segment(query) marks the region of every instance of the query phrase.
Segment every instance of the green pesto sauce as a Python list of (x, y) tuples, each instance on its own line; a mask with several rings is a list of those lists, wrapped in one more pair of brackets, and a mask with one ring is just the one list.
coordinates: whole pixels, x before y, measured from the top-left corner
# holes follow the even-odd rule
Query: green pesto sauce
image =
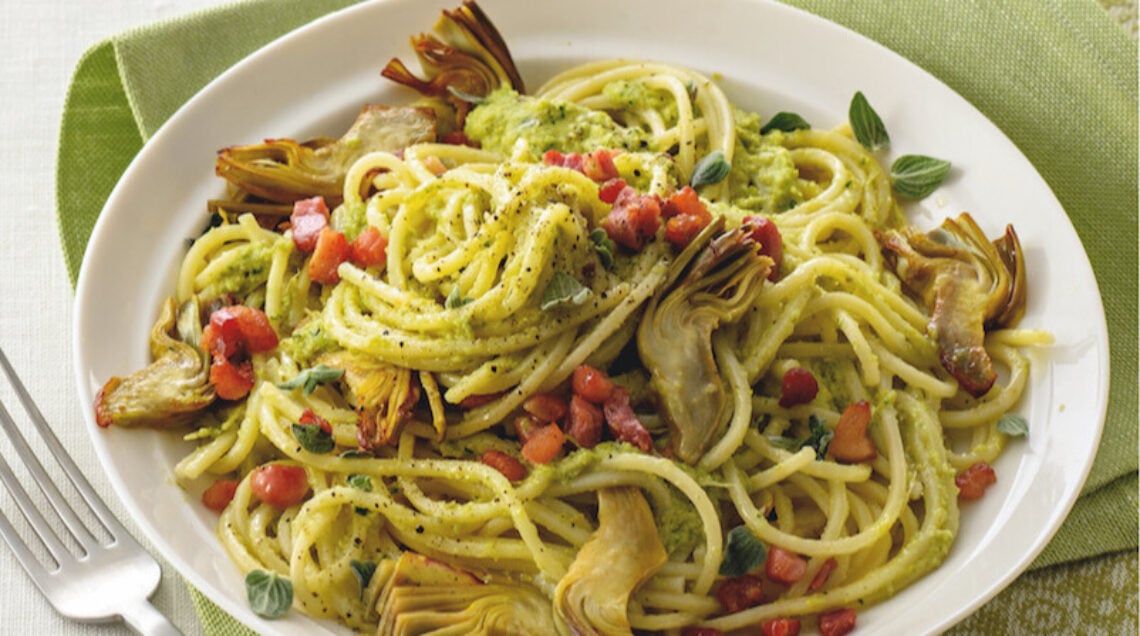
[(491, 433), (481, 432), (461, 439), (446, 441), (439, 445), (439, 451), (442, 456), (455, 459), (464, 459), (478, 461), (487, 450), (496, 450), (517, 458), (521, 458), (520, 448), (518, 444)]
[(339, 344), (324, 329), (320, 320), (312, 320), (299, 327), (287, 338), (281, 340), (279, 346), (302, 367), (312, 366), (314, 361), (319, 354), (339, 349)]
[(646, 109), (653, 109), (661, 112), (665, 122), (674, 122), (678, 119), (677, 104), (671, 93), (662, 89), (653, 89), (638, 81), (618, 80), (607, 84), (603, 89), (602, 93), (620, 108), (626, 110), (634, 111)]
[(367, 225), (366, 208), (365, 204), (355, 204), (346, 202), (334, 208), (330, 216), (330, 226), (334, 229), (343, 233), (349, 241), (354, 240)]
[(596, 445), (593, 449), (580, 448), (554, 464), (555, 478), (561, 482), (566, 482), (575, 478), (598, 462), (603, 456), (606, 451), (612, 451), (616, 448), (612, 441)]
[(587, 152), (600, 148), (616, 148), (633, 150), (645, 147), (648, 143), (646, 134), (639, 129), (623, 128), (605, 113), (588, 109), (571, 103), (553, 101), (521, 95), (506, 86), (493, 92), (467, 115), (464, 131), (468, 137), (479, 142), (484, 149), (509, 155), (519, 139), (525, 139), (532, 153), (539, 154), (551, 149), (567, 152)]
[[(674, 488), (669, 487), (671, 498), (666, 505), (653, 505), (653, 511), (656, 525), (664, 547), (670, 555), (687, 555), (705, 540), (702, 521), (694, 506), (686, 497)], [(577, 477), (605, 458), (617, 454), (636, 452), (631, 445), (621, 442), (610, 441), (601, 443), (591, 449), (578, 449), (563, 459), (551, 465), (556, 480), (564, 483)], [(709, 474), (677, 461), (678, 466), (684, 469), (700, 483), (706, 485), (709, 481)]]
[(199, 295), (203, 298), (215, 298), (228, 293), (243, 296), (265, 283), (268, 277), (273, 251), (272, 245), (257, 243), (251, 243), (234, 249), (240, 250), (238, 256), (229, 267), (203, 289)]
[(662, 542), (666, 550), (671, 556), (678, 555), (688, 555), (694, 549), (705, 541), (703, 526), (700, 516), (690, 501), (674, 489), (670, 488), (672, 496), (671, 503), (667, 508), (654, 510), (655, 522)]
[(745, 112), (735, 109), (737, 138), (731, 170), (729, 176), (730, 200), (737, 207), (769, 214), (779, 213), (791, 208), (804, 198), (798, 183), (799, 173), (788, 150), (779, 143), (783, 133), (777, 130), (761, 136), (762, 121), (758, 114)]

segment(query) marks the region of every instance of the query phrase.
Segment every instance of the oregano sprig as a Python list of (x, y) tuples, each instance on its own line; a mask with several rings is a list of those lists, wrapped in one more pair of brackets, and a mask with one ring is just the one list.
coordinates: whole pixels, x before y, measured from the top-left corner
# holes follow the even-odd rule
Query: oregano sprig
[(791, 132), (802, 129), (810, 129), (811, 125), (801, 116), (795, 113), (784, 111), (780, 111), (773, 116), (768, 122), (761, 127), (760, 134), (766, 134), (774, 130), (779, 130), (785, 132)]
[(951, 167), (950, 162), (928, 156), (908, 154), (899, 157), (892, 165), (890, 171), (894, 189), (901, 196), (913, 199), (920, 199), (930, 194), (944, 181)]
[(868, 150), (875, 151), (890, 144), (890, 137), (882, 120), (861, 91), (857, 91), (850, 102), (848, 116), (852, 131), (858, 141)]
[(764, 545), (747, 526), (742, 525), (734, 528), (728, 533), (722, 561), (718, 573), (723, 576), (740, 576), (758, 567), (764, 563), (767, 557), (767, 551)]
[(275, 573), (262, 570), (252, 570), (245, 576), (245, 582), (249, 606), (258, 615), (267, 618), (277, 618), (285, 614), (291, 606), (293, 599), (293, 587), (290, 580)]
[(1023, 416), (1013, 413), (1007, 413), (1000, 418), (996, 426), (997, 430), (1009, 436), (1027, 436), (1029, 432), (1029, 427), (1028, 422)]
[[(941, 185), (950, 171), (951, 165), (949, 161), (918, 154), (907, 154), (899, 157), (893, 162), (890, 172), (893, 190), (901, 196), (912, 199), (920, 199), (927, 196)], [(857, 91), (851, 101), (848, 114), (852, 132), (861, 145), (873, 152), (890, 144), (890, 137), (882, 120), (861, 91)]]
[(690, 180), (691, 187), (696, 188), (705, 185), (715, 184), (724, 180), (732, 168), (722, 151), (715, 150), (704, 157), (695, 165)]
[(322, 364), (303, 370), (291, 380), (277, 384), (278, 389), (291, 390), (301, 387), (304, 395), (309, 395), (319, 386), (339, 379), (344, 373), (343, 369), (330, 367)]
[(550, 283), (543, 293), (540, 307), (544, 311), (564, 303), (571, 303), (575, 305), (580, 305), (586, 301), (592, 293), (590, 289), (565, 272), (559, 271), (554, 274)]

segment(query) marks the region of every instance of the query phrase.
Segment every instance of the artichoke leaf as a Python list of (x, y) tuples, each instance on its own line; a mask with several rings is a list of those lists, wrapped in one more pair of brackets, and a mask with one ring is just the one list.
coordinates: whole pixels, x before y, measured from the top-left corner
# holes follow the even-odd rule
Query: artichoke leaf
[(443, 10), (431, 34), (419, 34), (411, 38), (412, 46), (427, 79), (422, 79), (413, 74), (401, 60), (393, 58), (382, 71), (383, 76), (413, 89), (425, 96), (443, 98), (457, 111), (457, 129), (462, 129), (462, 123), (471, 105), (464, 96), (484, 97), (500, 86), (506, 85), (521, 93), (525, 91), (523, 81), (506, 44), (498, 30), (474, 1), (467, 0), (455, 10)]
[[(215, 401), (214, 387), (209, 384), (209, 366), (207, 357), (198, 347), (173, 337), (177, 332), (175, 302), (169, 297), (163, 305), (158, 319), (152, 329), (149, 338), (151, 355), (154, 361), (149, 365), (122, 378), (116, 376), (109, 379), (97, 394), (95, 402), (96, 421), (101, 426), (172, 428), (189, 422), (197, 413)], [(197, 304), (192, 302), (184, 306), (183, 315), (197, 314)]]
[(382, 636), (398, 636), (416, 634), (550, 634), (555, 630), (552, 608), (548, 599), (534, 587), (512, 581), (493, 581), (484, 583), (473, 574), (414, 552), (405, 552), (395, 562), (382, 588), (376, 606), (380, 621), (377, 635)]
[(737, 321), (754, 302), (772, 266), (772, 260), (759, 254), (759, 246), (742, 227), (722, 233), (723, 219), (717, 219), (677, 258), (681, 268), (672, 273), (676, 282), (669, 282), (649, 303), (638, 328), (638, 349), (644, 365), (650, 372), (652, 386), (657, 395), (662, 414), (671, 432), (671, 446), (676, 457), (690, 464), (696, 463), (716, 438), (727, 419), (729, 400), (713, 351), (712, 334), (719, 326)]
[(420, 388), (412, 370), (382, 362), (364, 354), (342, 350), (336, 352), (324, 354), (319, 358), (319, 363), (330, 367), (344, 369), (342, 379), (351, 392), (348, 397), (359, 415), (357, 436), (360, 448), (368, 450), (392, 443), (396, 440), (404, 423), (410, 419), (412, 410), (420, 399)]
[[(428, 108), (369, 105), (363, 109), (350, 129), (338, 140), (323, 138), (303, 143), (290, 139), (269, 139), (260, 144), (228, 147), (218, 152), (215, 169), (216, 173), (238, 189), (256, 197), (281, 204), (287, 204), (303, 198), (322, 196), (331, 208), (342, 202), (345, 176), (353, 163), (367, 153), (377, 151), (393, 152), (418, 143), (434, 141), (436, 137), (435, 112)], [(264, 211), (288, 214), (292, 207), (265, 206)]]
[(984, 347), (985, 329), (1015, 325), (1024, 313), (1027, 283), (1023, 253), (1013, 227), (1008, 225), (1003, 237), (992, 243), (968, 213), (963, 213), (955, 219), (946, 219), (941, 226), (927, 233), (912, 227), (880, 233), (878, 237), (885, 256), (910, 294), (925, 305), (931, 316), (927, 327), (936, 340), (942, 365), (967, 393), (975, 397), (985, 394), (996, 380), (996, 372)]
[(1001, 312), (989, 319), (987, 327), (992, 328), (1011, 327), (1016, 325), (1024, 314), (1027, 302), (1027, 280), (1024, 256), (1019, 239), (1012, 225), (1007, 225), (1003, 236), (993, 241), (994, 246), (1006, 269), (1010, 276), (1010, 285), (1008, 301)]
[(669, 559), (660, 537), (649, 505), (639, 488), (625, 486), (598, 490), (598, 528), (580, 550), (574, 561), (555, 589), (554, 606), (560, 632), (578, 635), (593, 634), (607, 635), (632, 633), (628, 617), (628, 601), (633, 592), (656, 573)]

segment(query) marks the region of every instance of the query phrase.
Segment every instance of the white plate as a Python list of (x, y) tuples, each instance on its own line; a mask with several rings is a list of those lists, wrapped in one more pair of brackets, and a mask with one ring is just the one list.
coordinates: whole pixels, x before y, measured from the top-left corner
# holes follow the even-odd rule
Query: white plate
[[(943, 630), (970, 613), (1015, 578), (1050, 539), (1075, 500), (1097, 449), (1107, 401), (1108, 349), (1102, 305), (1089, 262), (1064, 211), (1044, 181), (1011, 142), (969, 103), (913, 64), (865, 38), (809, 14), (766, 1), (706, 0), (699, 11), (687, 0), (578, 0), (556, 3), (521, 0), (483, 0), (482, 6), (506, 38), (530, 89), (570, 64), (608, 57), (637, 57), (678, 63), (717, 75), (732, 100), (767, 116), (779, 110), (797, 111), (819, 127), (842, 122), (853, 91), (863, 90), (887, 124), (895, 153), (922, 153), (949, 159), (956, 166), (945, 186), (909, 212), (925, 226), (968, 209), (991, 237), (1013, 222), (1025, 247), (1030, 278), (1029, 306), (1023, 325), (1052, 330), (1057, 344), (1035, 357), (1029, 394), (1019, 410), (1031, 422), (1029, 439), (1013, 441), (996, 466), (999, 481), (982, 501), (964, 506), (960, 535), (944, 565), (894, 598), (859, 614), (860, 633), (917, 634)], [(77, 381), (82, 403), (89, 405), (102, 382), (147, 364), (147, 336), (161, 300), (172, 291), (176, 264), (205, 221), (204, 202), (224, 192), (212, 170), (216, 149), (269, 137), (339, 136), (364, 103), (398, 103), (409, 94), (378, 76), (393, 55), (411, 61), (408, 37), (433, 25), (440, 9), (455, 6), (460, 0), (394, 0), (357, 6), (321, 19), (269, 45), (222, 75), (182, 108), (143, 149), (114, 190), (94, 230), (81, 271), (76, 302), (74, 334)], [(268, 623), (247, 609), (242, 578), (213, 536), (216, 516), (175, 486), (171, 468), (189, 449), (173, 435), (151, 431), (98, 430), (89, 412), (87, 422), (97, 454), (134, 520), (185, 578), (229, 613), (260, 632), (295, 634), (341, 629), (297, 614)]]

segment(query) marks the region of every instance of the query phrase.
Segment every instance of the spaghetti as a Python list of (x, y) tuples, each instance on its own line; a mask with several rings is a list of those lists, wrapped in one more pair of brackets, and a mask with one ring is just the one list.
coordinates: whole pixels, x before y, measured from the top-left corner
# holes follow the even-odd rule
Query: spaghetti
[[(1042, 332), (991, 329), (984, 347), (1006, 372), (984, 395), (971, 398), (942, 364), (930, 313), (883, 254), (882, 237), (905, 223), (888, 174), (847, 128), (763, 131), (758, 116), (738, 110), (711, 80), (691, 70), (660, 63), (608, 60), (569, 69), (527, 97), (501, 88), (467, 114), (467, 137), (483, 148), (431, 141), (365, 153), (349, 166), (328, 228), (352, 240), (371, 227), (388, 241), (383, 262), (340, 262), (334, 282), (313, 280), (310, 255), (297, 244), (300, 225), (278, 232), (249, 214), (236, 215), (197, 239), (182, 262), (174, 298), (184, 317), (218, 305), (217, 298), (263, 311), (281, 344), (247, 354), (254, 381), (247, 397), (220, 402), (200, 416), (193, 434), (199, 445), (175, 469), (183, 483), (233, 479), (237, 489), (221, 514), (217, 534), (241, 571), (272, 571), (292, 582), (294, 608), (362, 630), (451, 633), (445, 627), (488, 633), (536, 630), (677, 633), (688, 625), (739, 631), (773, 619), (817, 616), (882, 600), (939, 565), (953, 542), (959, 515), (956, 473), (1000, 454), (1006, 437), (996, 423), (1018, 403), (1028, 376), (1023, 347), (1048, 342)], [(612, 241), (613, 180), (622, 179), (627, 196), (670, 202), (717, 155), (730, 172), (694, 190), (713, 221), (686, 242), (670, 242), (664, 223), (636, 249)], [(716, 432), (687, 459), (679, 458), (680, 416), (660, 408), (668, 374), (645, 364), (679, 348), (704, 324), (704, 370), (716, 409), (697, 423)], [(609, 427), (588, 443), (565, 412), (542, 420), (533, 398), (582, 402), (575, 377), (578, 369), (601, 370), (627, 399), (627, 406), (593, 403)], [(794, 577), (725, 574), (738, 526), (769, 551), (790, 554), (801, 567)], [(867, 404), (871, 456), (843, 462), (825, 450), (855, 403)], [(281, 508), (257, 496), (256, 474), (265, 466), (301, 467), (305, 497)], [(784, 377), (795, 368), (810, 373), (819, 392), (803, 402), (782, 400)], [(556, 451), (536, 462), (525, 450), (534, 428), (560, 427)], [(561, 112), (558, 122), (534, 116), (530, 127), (494, 131), (479, 122), (550, 110)], [(699, 267), (720, 236), (733, 235), (740, 260)], [(642, 333), (680, 307), (697, 316), (661, 336)], [(727, 589), (750, 576), (764, 603), (738, 603)], [(773, 226), (783, 246), (778, 260), (753, 231), (760, 219)], [(582, 572), (604, 566), (620, 581), (623, 563), (640, 572), (625, 583), (591, 580)], [(613, 163), (604, 181), (565, 157)], [(598, 116), (607, 140), (623, 139), (621, 150), (598, 155)], [(505, 456), (526, 475), (510, 474), (486, 454)], [(208, 349), (200, 327), (183, 330), (184, 339)], [(630, 416), (649, 438), (629, 435)], [(654, 533), (638, 536), (638, 518)]]

